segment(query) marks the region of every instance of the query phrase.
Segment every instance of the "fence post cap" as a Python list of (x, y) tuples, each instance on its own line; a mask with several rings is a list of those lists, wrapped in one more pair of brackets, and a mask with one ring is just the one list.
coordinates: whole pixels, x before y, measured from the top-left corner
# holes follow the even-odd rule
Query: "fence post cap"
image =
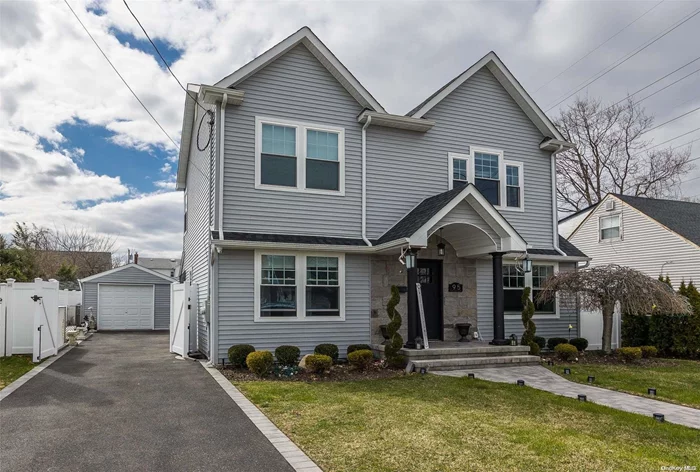
[(37, 283), (43, 282), (43, 279), (41, 278), (36, 278), (35, 277), (34, 282)]
[(10, 285), (13, 284), (16, 280), (17, 279), (9, 278), (7, 280), (6, 278), (6, 282)]

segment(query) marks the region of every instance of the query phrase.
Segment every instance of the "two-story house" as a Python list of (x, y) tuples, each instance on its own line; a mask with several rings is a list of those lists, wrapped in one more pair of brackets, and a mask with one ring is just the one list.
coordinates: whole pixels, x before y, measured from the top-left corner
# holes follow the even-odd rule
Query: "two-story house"
[[(555, 272), (572, 270), (587, 257), (558, 235), (555, 196), (555, 154), (574, 145), (567, 142), (492, 51), (406, 115), (389, 114), (308, 28), (303, 28), (214, 85), (188, 86), (176, 187), (185, 193), (183, 277), (199, 286), (199, 349), (216, 362), (224, 357), (231, 344), (244, 343), (271, 350), (282, 344), (297, 345), (307, 354), (319, 343), (336, 343), (343, 352), (351, 343), (382, 343), (380, 325), (387, 323), (386, 306), (392, 285), (401, 286), (402, 335), (410, 348), (422, 334), (416, 282), (420, 284), (427, 335), (430, 340), (457, 341), (456, 323), (470, 323), (481, 339), (502, 346), (511, 334), (522, 335), (521, 297), (524, 287), (531, 286), (535, 295), (542, 281)], [(563, 298), (536, 307), (535, 319), (539, 336), (565, 336), (579, 318), (575, 301)]]

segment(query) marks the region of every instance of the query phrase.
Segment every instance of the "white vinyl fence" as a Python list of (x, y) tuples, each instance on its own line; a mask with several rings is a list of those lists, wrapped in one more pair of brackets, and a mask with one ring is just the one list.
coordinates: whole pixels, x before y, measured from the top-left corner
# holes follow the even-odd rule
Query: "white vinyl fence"
[(188, 352), (196, 351), (197, 347), (197, 317), (196, 304), (191, 301), (197, 299), (197, 284), (191, 285), (187, 282), (183, 283), (171, 284), (171, 303), (170, 326), (170, 352), (178, 354), (182, 356), (186, 356)]
[(74, 302), (80, 292), (59, 290), (59, 283), (55, 280), (44, 281), (39, 279), (29, 283), (18, 283), (11, 279), (7, 279), (7, 283), (0, 284), (0, 356), (9, 356), (15, 354), (32, 354), (33, 361), (37, 362), (46, 357), (56, 354), (60, 348), (65, 345), (65, 308), (59, 311), (59, 306), (63, 292), (69, 292), (63, 295), (62, 301)]
[[(580, 336), (588, 340), (588, 350), (597, 350), (602, 349), (603, 319), (601, 311), (589, 311), (581, 310), (580, 315)], [(621, 319), (619, 307), (616, 307), (613, 317), (613, 326), (611, 344), (611, 348), (616, 349), (620, 347), (620, 337)]]

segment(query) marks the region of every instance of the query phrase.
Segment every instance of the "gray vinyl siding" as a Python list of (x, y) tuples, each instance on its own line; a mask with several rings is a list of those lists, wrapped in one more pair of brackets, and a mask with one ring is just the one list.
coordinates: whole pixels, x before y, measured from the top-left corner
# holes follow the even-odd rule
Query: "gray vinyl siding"
[[(213, 165), (212, 159), (216, 159), (216, 133), (214, 133), (213, 142), (202, 151), (197, 148), (197, 134), (201, 118), (204, 111), (197, 106), (186, 182), (188, 209), (188, 226), (183, 238), (184, 248), (182, 266), (187, 275), (187, 280), (198, 286), (198, 300), (194, 301), (197, 307), (198, 319), (197, 329), (199, 350), (205, 354), (209, 353), (209, 325), (206, 321), (204, 315), (209, 294), (209, 257), (210, 235), (209, 230), (210, 212), (213, 207), (210, 202), (211, 188), (209, 171)], [(206, 138), (201, 135), (207, 132), (208, 128), (206, 124), (207, 119), (205, 116), (199, 141), (202, 147), (206, 142)]]
[(252, 344), (258, 350), (273, 350), (280, 345), (289, 344), (298, 346), (304, 354), (311, 353), (316, 345), (323, 343), (337, 343), (342, 356), (349, 344), (370, 343), (370, 271), (369, 256), (347, 254), (345, 258), (346, 272), (346, 317), (345, 321), (318, 321), (254, 322), (254, 251), (225, 250), (218, 259), (218, 266), (219, 342), (217, 360), (227, 357), (227, 351), (230, 346), (241, 343)]
[[(493, 292), (492, 263), (491, 259), (478, 259), (477, 264), (477, 319), (478, 329), (482, 338), (488, 341), (493, 340)], [(563, 337), (568, 338), (569, 334), (568, 326), (572, 324), (571, 337), (578, 336), (578, 311), (575, 299), (571, 297), (559, 296), (559, 318), (541, 318), (535, 317), (533, 320), (536, 326), (536, 335), (547, 338), (554, 337)], [(521, 337), (524, 330), (521, 318), (505, 316), (505, 334), (507, 338), (512, 334)], [(575, 263), (559, 262), (559, 271), (563, 272), (575, 270)]]
[(83, 315), (90, 315), (89, 307), (93, 307), (92, 314), (97, 318), (98, 308), (98, 284), (150, 285), (155, 286), (154, 305), (154, 329), (169, 329), (170, 317), (170, 282), (160, 277), (145, 272), (135, 267), (128, 267), (119, 271), (99, 277), (88, 282), (82, 283), (82, 297)]
[[(668, 274), (674, 287), (677, 289), (683, 279), (687, 284), (691, 279), (697, 284), (700, 280), (700, 247), (696, 246), (620, 200), (614, 198), (617, 208), (613, 211), (606, 211), (603, 204), (597, 206), (593, 213), (570, 239), (578, 248), (591, 258), (591, 267), (614, 263), (630, 267), (641, 271), (654, 278), (658, 277), (663, 266), (664, 276)], [(598, 230), (599, 218), (606, 214), (617, 214), (621, 212), (621, 223), (622, 239), (615, 241), (599, 241)]]
[(371, 126), (367, 133), (367, 221), (369, 238), (377, 238), (423, 199), (448, 189), (448, 152), (468, 153), (471, 145), (503, 150), (505, 159), (523, 162), (525, 211), (501, 210), (502, 214), (526, 240), (536, 248), (553, 248), (553, 222), (551, 164), (551, 153), (539, 149), (539, 144), (544, 137), (489, 70), (483, 68), (431, 110), (424, 118), (436, 121), (436, 125), (425, 133)]
[[(223, 195), (224, 205), (223, 228), (228, 231), (319, 235), (353, 237), (361, 236), (361, 128), (356, 119), (362, 108), (313, 55), (303, 45), (299, 45), (235, 87), (246, 92), (243, 105), (226, 107), (224, 185)], [(345, 195), (324, 195), (262, 189), (255, 189), (255, 116), (291, 119), (297, 121), (345, 128)]]

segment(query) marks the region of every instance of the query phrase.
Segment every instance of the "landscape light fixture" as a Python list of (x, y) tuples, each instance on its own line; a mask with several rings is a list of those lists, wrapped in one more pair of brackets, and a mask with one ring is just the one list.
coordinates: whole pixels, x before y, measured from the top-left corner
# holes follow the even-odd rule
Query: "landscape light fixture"
[(587, 400), (587, 399), (586, 395), (580, 394), (578, 396), (578, 400), (581, 402), (586, 402)]
[(570, 368), (565, 368), (564, 370), (564, 374), (566, 375), (570, 375), (571, 373), (571, 372)]
[(588, 383), (594, 383), (595, 381), (595, 377), (593, 376), (588, 376)]
[(658, 413), (654, 413), (653, 416), (653, 417), (656, 421), (661, 423), (665, 422), (665, 418), (663, 414)]
[(517, 382), (516, 382), (518, 386), (525, 386), (525, 381), (523, 380), (517, 380)]
[(425, 375), (427, 372), (427, 368), (425, 367), (421, 367), (420, 369), (420, 373), (421, 375)]
[(655, 396), (656, 396), (656, 388), (648, 388), (648, 395)]
[(474, 379), (475, 377), (474, 373), (468, 373), (468, 378), (470, 379)]

